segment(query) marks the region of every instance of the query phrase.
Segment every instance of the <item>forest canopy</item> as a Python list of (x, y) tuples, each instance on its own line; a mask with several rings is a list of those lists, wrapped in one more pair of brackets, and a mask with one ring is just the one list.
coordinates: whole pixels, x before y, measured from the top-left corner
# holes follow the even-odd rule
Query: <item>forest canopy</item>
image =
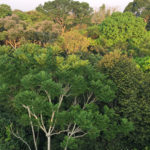
[(150, 150), (150, 34), (149, 27), (150, 17), (149, 6), (150, 4), (148, 0), (135, 0), (127, 5), (124, 12), (120, 12), (115, 8), (108, 8), (104, 5), (100, 6), (98, 10), (94, 10), (88, 3), (71, 0), (52, 0), (38, 6), (34, 10), (26, 12), (19, 10), (12, 10), (11, 7), (5, 4), (0, 4), (0, 108), (0, 150), (103, 150)]

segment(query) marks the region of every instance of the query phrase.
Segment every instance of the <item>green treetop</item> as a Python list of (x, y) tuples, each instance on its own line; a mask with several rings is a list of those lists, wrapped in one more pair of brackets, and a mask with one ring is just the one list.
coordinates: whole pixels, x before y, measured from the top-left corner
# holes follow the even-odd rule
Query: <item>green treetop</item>
[[(97, 138), (101, 133), (105, 135), (106, 138), (114, 137), (118, 134), (127, 134), (132, 128), (132, 123), (123, 118), (119, 119), (120, 120), (115, 119), (112, 124), (112, 119), (115, 114), (116, 113), (107, 106), (115, 97), (115, 87), (112, 81), (108, 80), (106, 76), (98, 71), (92, 66), (88, 60), (82, 60), (79, 56), (71, 55), (65, 57), (53, 55), (53, 50), (44, 48), (34, 44), (27, 44), (29, 45), (24, 45), (14, 51), (10, 51), (10, 48), (0, 49), (0, 69), (3, 70), (0, 74), (0, 96), (2, 97), (0, 101), (3, 99), (13, 100), (13, 108), (18, 112), (17, 123), (13, 122), (13, 127), (11, 128), (11, 132), (14, 136), (19, 138), (29, 149), (34, 149), (36, 150), (40, 149), (38, 146), (41, 140), (37, 131), (39, 131), (44, 137), (44, 143), (47, 143), (47, 150), (50, 150), (54, 148), (53, 143), (53, 139), (61, 134), (61, 147), (65, 150), (76, 147), (77, 139), (82, 137)], [(19, 133), (20, 129), (17, 126), (27, 127), (31, 134), (30, 138), (24, 139)], [(107, 129), (115, 129), (108, 133)], [(15, 126), (18, 131), (17, 132), (13, 131)], [(24, 137), (29, 136), (25, 133)], [(30, 147), (32, 142), (33, 148)], [(118, 127), (116, 131), (116, 126)]]
[(146, 26), (149, 31), (150, 27), (150, 1), (148, 0), (134, 0), (134, 1), (129, 3), (125, 9), (124, 12), (128, 11), (131, 12), (137, 16), (143, 17), (145, 21), (147, 24), (147, 26)]
[(67, 0), (53, 0), (55, 1), (51, 1), (47, 2), (43, 5), (38, 6), (36, 9), (36, 10), (41, 12), (47, 15), (55, 22), (61, 25), (62, 31), (63, 33), (68, 25), (69, 26), (75, 25), (79, 23), (84, 23), (89, 22), (89, 20), (92, 10), (92, 8), (90, 8), (88, 3), (83, 2), (81, 3), (77, 1)]
[(104, 20), (102, 24), (99, 25), (99, 38), (97, 39), (98, 45), (101, 45), (103, 49), (104, 49), (107, 51), (112, 51), (115, 49), (121, 50), (122, 51), (131, 55), (145, 55), (149, 53), (149, 46), (148, 46), (150, 42), (149, 41), (149, 32), (146, 31), (145, 26), (146, 25), (142, 18), (138, 17), (140, 18), (135, 17), (132, 13), (128, 12), (124, 13), (116, 12), (117, 13), (113, 13), (112, 16), (108, 17)]
[(5, 18), (3, 17), (10, 16), (12, 14), (12, 10), (11, 10), (10, 6), (9, 6), (5, 4), (1, 4), (0, 7), (0, 18)]

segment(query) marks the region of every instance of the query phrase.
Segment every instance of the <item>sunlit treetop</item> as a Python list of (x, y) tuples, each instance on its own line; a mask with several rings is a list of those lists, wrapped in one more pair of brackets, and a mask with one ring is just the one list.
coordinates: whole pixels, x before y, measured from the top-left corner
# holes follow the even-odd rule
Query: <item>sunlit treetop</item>
[(9, 6), (5, 4), (1, 4), (0, 7), (0, 18), (5, 18), (3, 17), (10, 16), (12, 14), (12, 10), (11, 10), (10, 6)]

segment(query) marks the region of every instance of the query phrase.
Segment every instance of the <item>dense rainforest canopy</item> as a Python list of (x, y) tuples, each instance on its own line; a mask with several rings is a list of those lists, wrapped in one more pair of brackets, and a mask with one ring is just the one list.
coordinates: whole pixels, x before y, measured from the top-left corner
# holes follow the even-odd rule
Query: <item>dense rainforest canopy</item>
[(149, 29), (150, 25), (150, 12), (149, 10), (150, 4), (149, 0), (135, 0), (127, 5), (123, 13), (114, 8), (106, 8), (104, 4), (96, 11), (91, 8), (88, 3), (69, 0), (53, 0), (40, 5), (34, 11), (25, 12), (18, 10), (12, 10), (11, 7), (5, 4), (0, 5), (0, 108), (0, 150), (150, 150), (150, 33)]

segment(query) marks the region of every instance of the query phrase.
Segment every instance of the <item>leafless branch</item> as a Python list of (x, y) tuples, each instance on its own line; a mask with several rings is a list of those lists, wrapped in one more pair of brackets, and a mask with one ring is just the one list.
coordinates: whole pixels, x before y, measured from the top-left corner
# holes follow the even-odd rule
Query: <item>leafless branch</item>
[(11, 132), (16, 138), (20, 140), (27, 146), (29, 150), (31, 150), (30, 146), (29, 145), (23, 138), (18, 135), (14, 133), (12, 127), (10, 127)]
[(52, 135), (56, 135), (66, 132), (70, 131), (67, 129), (68, 130), (64, 130), (51, 134)]
[(45, 90), (45, 92), (47, 96), (50, 103), (52, 103), (50, 94), (49, 94), (47, 90)]
[(78, 138), (83, 137), (89, 133), (85, 133), (84, 134), (77, 136), (72, 137), (74, 138)]

